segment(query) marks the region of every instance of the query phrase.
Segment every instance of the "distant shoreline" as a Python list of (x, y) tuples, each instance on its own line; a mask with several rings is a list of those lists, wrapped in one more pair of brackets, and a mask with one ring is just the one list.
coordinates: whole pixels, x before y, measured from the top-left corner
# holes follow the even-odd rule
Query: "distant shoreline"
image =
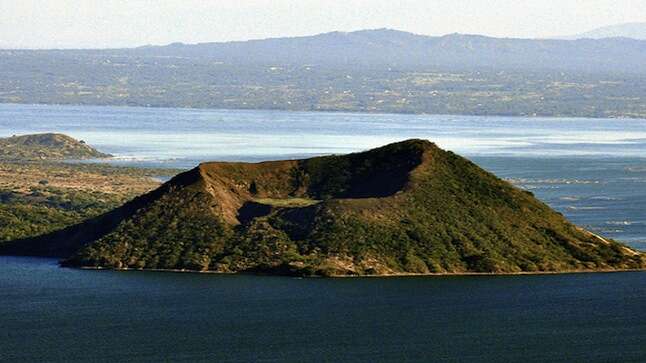
[(190, 110), (207, 110), (220, 111), (243, 112), (253, 111), (272, 112), (316, 113), (354, 114), (377, 115), (415, 115), (419, 116), (474, 117), (494, 117), (517, 118), (544, 119), (562, 119), (575, 120), (579, 119), (620, 120), (646, 120), (646, 116), (632, 116), (628, 115), (618, 116), (610, 116), (602, 117), (590, 115), (591, 116), (553, 115), (546, 115), (498, 114), (462, 113), (454, 113), (450, 114), (444, 113), (415, 112), (411, 111), (391, 112), (364, 110), (353, 110), (331, 109), (320, 110), (300, 109), (270, 108), (228, 108), (206, 107), (170, 106), (146, 105), (110, 104), (57, 103), (33, 103), (27, 102), (23, 103), (7, 102), (0, 101), (0, 105), (29, 106), (74, 107), (112, 107), (128, 109), (167, 109)]

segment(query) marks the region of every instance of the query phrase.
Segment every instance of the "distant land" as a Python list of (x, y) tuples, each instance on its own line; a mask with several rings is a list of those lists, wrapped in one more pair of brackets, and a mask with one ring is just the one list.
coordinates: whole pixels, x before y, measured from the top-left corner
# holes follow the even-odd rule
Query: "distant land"
[(164, 46), (148, 46), (130, 49), (80, 50), (0, 50), (0, 103), (64, 104), (237, 109), (259, 109), (401, 113), (575, 117), (646, 117), (646, 41), (624, 38), (566, 40), (544, 39), (514, 39), (456, 34), (434, 37), (387, 29), (350, 32), (335, 32), (303, 37), (266, 39), (238, 42), (190, 44), (177, 43)]
[(1, 254), (49, 256), (63, 258), (65, 266), (123, 269), (153, 269), (231, 273), (248, 272), (277, 274), (326, 276), (481, 273), (528, 273), (578, 271), (609, 271), (646, 268), (646, 259), (642, 253), (573, 225), (528, 192), (516, 188), (456, 154), (442, 150), (429, 141), (414, 139), (355, 154), (255, 163), (210, 162), (178, 175), (158, 188), (106, 213), (58, 231), (36, 237), (12, 241), (0, 246)]
[(580, 34), (564, 37), (564, 39), (598, 39), (622, 37), (642, 40), (646, 40), (646, 22), (636, 22), (632, 23), (628, 23), (612, 25), (598, 28)]
[(307, 65), (347, 68), (384, 67), (395, 67), (406, 70), (413, 70), (422, 67), (435, 67), (457, 70), (489, 69), (512, 70), (554, 70), (588, 72), (622, 71), (626, 72), (645, 71), (646, 67), (642, 62), (646, 57), (646, 43), (632, 40), (602, 39), (595, 41), (574, 41), (539, 39), (496, 38), (478, 35), (452, 34), (439, 37), (426, 36), (388, 29), (379, 29), (350, 32), (332, 32), (312, 36), (217, 43), (186, 44), (176, 43), (164, 46), (148, 46), (125, 50), (114, 50), (133, 56), (204, 58), (231, 64), (247, 65), (260, 64)]
[(112, 156), (98, 151), (81, 140), (77, 140), (67, 135), (55, 133), (44, 133), (42, 134), (34, 134), (14, 136), (5, 138), (0, 138), (0, 160), (54, 160), (77, 159), (86, 159), (107, 158)]

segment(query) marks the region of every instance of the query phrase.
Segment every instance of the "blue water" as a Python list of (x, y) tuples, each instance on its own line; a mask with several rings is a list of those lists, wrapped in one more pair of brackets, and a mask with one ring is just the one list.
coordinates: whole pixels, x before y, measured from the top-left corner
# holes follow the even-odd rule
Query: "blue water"
[(58, 268), (54, 260), (0, 257), (0, 361), (41, 362), (209, 361), (372, 362), (392, 361), (447, 362), (646, 362), (646, 310), (643, 306), (646, 295), (646, 273), (579, 274), (534, 276), (312, 279), (253, 276), (225, 276), (171, 273), (88, 271)]
[(0, 104), (0, 136), (36, 132), (62, 132), (84, 140), (97, 147), (118, 157), (115, 163), (191, 167), (203, 160), (262, 160), (280, 158), (300, 157), (314, 154), (343, 153), (365, 149), (408, 138), (426, 138), (445, 148), (467, 156), (535, 156), (543, 158), (564, 156), (595, 157), (646, 157), (646, 120), (538, 118), (376, 114), (237, 110), (222, 110), (122, 107), (22, 105)]
[[(646, 273), (582, 274), (530, 276), (322, 279), (136, 272), (88, 271), (60, 268), (50, 259), (0, 257), (0, 361), (20, 362), (67, 361), (331, 361), (411, 361), (646, 362)], [(410, 115), (382, 115), (327, 113), (11, 105), (0, 105), (0, 136), (50, 131), (67, 133), (117, 157), (107, 162), (119, 165), (154, 166), (188, 168), (207, 160), (233, 160), (254, 161), (356, 151), (411, 137), (426, 138), (467, 157), (488, 170), (528, 190), (578, 224), (646, 251), (646, 124), (646, 120), (552, 119)]]

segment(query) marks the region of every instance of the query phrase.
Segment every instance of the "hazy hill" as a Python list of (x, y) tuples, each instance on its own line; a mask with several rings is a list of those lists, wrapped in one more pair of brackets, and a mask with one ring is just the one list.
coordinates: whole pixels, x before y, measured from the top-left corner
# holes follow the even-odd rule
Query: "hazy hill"
[(4, 138), (0, 138), (0, 160), (46, 160), (77, 159), (102, 158), (110, 157), (110, 154), (101, 153), (84, 142), (63, 134), (51, 133), (44, 133), (42, 134), (35, 134), (15, 136)]
[(488, 173), (467, 160), (424, 140), (409, 140), (361, 153), (296, 160), (256, 163), (205, 163), (194, 169), (179, 175), (156, 190), (142, 196), (109, 213), (49, 235), (11, 243), (1, 250), (6, 254), (28, 254), (64, 257), (66, 265), (115, 268), (209, 270), (223, 272), (264, 272), (285, 274), (346, 275), (417, 273), (513, 272), (607, 270), (646, 267), (643, 255), (616, 242), (604, 239), (571, 224), (561, 215), (534, 198), (531, 193), (520, 190)]
[(438, 37), (425, 36), (388, 29), (379, 29), (351, 32), (335, 32), (303, 37), (267, 39), (237, 42), (190, 44), (177, 43), (165, 46), (139, 48), (124, 52), (132, 55), (201, 58), (208, 58), (221, 62), (238, 64), (311, 65), (325, 67), (399, 67), (407, 69), (438, 67), (445, 69), (518, 69), (535, 70), (555, 69), (588, 72), (609, 71), (630, 72), (646, 70), (646, 42), (629, 39), (571, 40), (552, 40), (497, 38), (475, 35), (454, 34)]
[(593, 39), (614, 38), (621, 37), (642, 40), (646, 40), (646, 22), (642, 22), (638, 23), (628, 23), (606, 26), (576, 35), (564, 37), (568, 39), (586, 39), (584, 38)]

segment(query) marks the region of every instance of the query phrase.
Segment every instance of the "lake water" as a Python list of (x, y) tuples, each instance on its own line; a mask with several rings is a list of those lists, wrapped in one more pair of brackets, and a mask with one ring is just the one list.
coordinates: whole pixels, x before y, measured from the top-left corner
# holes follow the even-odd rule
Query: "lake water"
[(137, 361), (239, 361), (346, 362), (412, 361), (429, 362), (451, 361), (526, 362), (646, 362), (646, 272), (528, 276), (467, 277), (304, 279), (258, 276), (229, 276), (171, 273), (91, 271), (59, 268), (54, 261), (46, 259), (0, 257), (0, 361), (32, 362), (53, 361), (99, 361), (114, 362)]
[(646, 157), (646, 120), (491, 117), (304, 112), (113, 107), (22, 105), (0, 104), (0, 136), (38, 132), (62, 132), (84, 140), (102, 150), (118, 156), (114, 163), (160, 166), (177, 166), (189, 168), (204, 160), (243, 160), (248, 161), (300, 157), (319, 154), (344, 153), (366, 149), (409, 138), (425, 138), (435, 142), (440, 146), (466, 156), (515, 156), (547, 158), (568, 156), (587, 157)]
[[(88, 271), (58, 268), (54, 259), (0, 257), (0, 361), (367, 361), (521, 361), (646, 362), (646, 272), (530, 276), (317, 279), (138, 272)], [(67, 133), (116, 156), (110, 164), (188, 168), (207, 160), (231, 160), (254, 161), (357, 151), (408, 138), (426, 138), (467, 157), (488, 170), (527, 189), (578, 224), (646, 251), (646, 120), (560, 119), (246, 111), (14, 105), (0, 105), (0, 136), (49, 131)]]

